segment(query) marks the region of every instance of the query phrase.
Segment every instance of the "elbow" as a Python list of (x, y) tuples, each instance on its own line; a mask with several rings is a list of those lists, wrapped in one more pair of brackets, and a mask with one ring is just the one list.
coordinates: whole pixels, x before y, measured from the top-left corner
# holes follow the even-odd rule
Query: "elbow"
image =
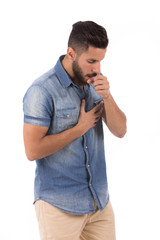
[(110, 130), (114, 136), (118, 137), (119, 138), (123, 138), (125, 135), (127, 131), (127, 128), (123, 128), (115, 130)]
[(27, 159), (30, 161), (32, 161), (37, 160), (35, 158), (31, 156), (27, 156)]
[(124, 125), (123, 129), (121, 129), (121, 130), (117, 136), (117, 137), (122, 138), (126, 135), (127, 131), (127, 125), (125, 123), (125, 127)]
[(31, 161), (42, 159), (42, 158), (48, 156), (43, 152), (41, 152), (39, 148), (35, 147), (30, 147), (29, 149), (25, 149), (25, 152), (28, 160)]
[(33, 161), (36, 160), (35, 154), (33, 152), (27, 151), (26, 152), (26, 156), (29, 161)]
[(125, 136), (127, 131), (124, 131), (124, 132), (118, 135), (117, 137), (122, 138)]

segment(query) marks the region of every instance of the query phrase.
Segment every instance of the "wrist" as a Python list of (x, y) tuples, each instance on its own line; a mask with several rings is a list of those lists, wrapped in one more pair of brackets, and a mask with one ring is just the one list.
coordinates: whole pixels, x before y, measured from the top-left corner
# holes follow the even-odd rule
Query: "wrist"
[(106, 94), (103, 98), (103, 100), (108, 100), (110, 97), (111, 95), (109, 90), (108, 94)]
[(80, 137), (85, 134), (85, 132), (81, 125), (78, 123), (77, 124), (74, 128), (75, 132), (78, 138), (79, 137)]

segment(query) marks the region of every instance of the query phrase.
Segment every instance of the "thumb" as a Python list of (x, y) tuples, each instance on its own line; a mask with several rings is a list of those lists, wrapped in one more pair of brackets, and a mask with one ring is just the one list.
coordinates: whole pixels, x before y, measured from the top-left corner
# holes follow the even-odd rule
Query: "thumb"
[(85, 99), (82, 99), (81, 106), (81, 111), (85, 111)]
[(92, 84), (94, 83), (94, 79), (89, 79), (88, 78), (87, 83), (89, 84), (93, 83)]

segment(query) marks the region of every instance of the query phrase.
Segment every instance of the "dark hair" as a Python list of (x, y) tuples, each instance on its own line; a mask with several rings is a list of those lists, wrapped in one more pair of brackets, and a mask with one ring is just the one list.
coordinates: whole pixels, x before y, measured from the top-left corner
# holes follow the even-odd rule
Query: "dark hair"
[(87, 51), (90, 45), (91, 46), (98, 48), (102, 48), (105, 49), (108, 45), (109, 40), (108, 39), (107, 33), (104, 27), (101, 26), (92, 21), (86, 21), (84, 22), (80, 21), (74, 24), (73, 24), (71, 33), (69, 37), (68, 43), (68, 47), (72, 47), (74, 50), (78, 52)]

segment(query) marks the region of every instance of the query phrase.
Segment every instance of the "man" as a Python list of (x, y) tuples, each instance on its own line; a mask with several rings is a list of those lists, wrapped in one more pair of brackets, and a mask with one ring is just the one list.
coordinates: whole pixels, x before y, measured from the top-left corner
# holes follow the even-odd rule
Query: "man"
[(126, 118), (123, 112), (119, 109), (112, 96), (109, 89), (109, 83), (106, 77), (101, 74), (100, 64), (105, 56), (108, 43), (108, 39), (106, 31), (102, 26), (90, 21), (85, 22), (78, 22), (74, 24), (69, 38), (68, 45), (67, 54), (60, 57), (55, 67), (36, 80), (27, 91), (24, 98), (24, 139), (26, 154), (29, 160), (36, 160), (35, 193), (35, 206), (37, 217), (39, 223), (40, 235), (42, 240), (115, 240), (115, 230), (114, 215), (109, 198), (104, 149), (102, 118), (112, 133), (116, 136), (122, 138), (126, 132)]

